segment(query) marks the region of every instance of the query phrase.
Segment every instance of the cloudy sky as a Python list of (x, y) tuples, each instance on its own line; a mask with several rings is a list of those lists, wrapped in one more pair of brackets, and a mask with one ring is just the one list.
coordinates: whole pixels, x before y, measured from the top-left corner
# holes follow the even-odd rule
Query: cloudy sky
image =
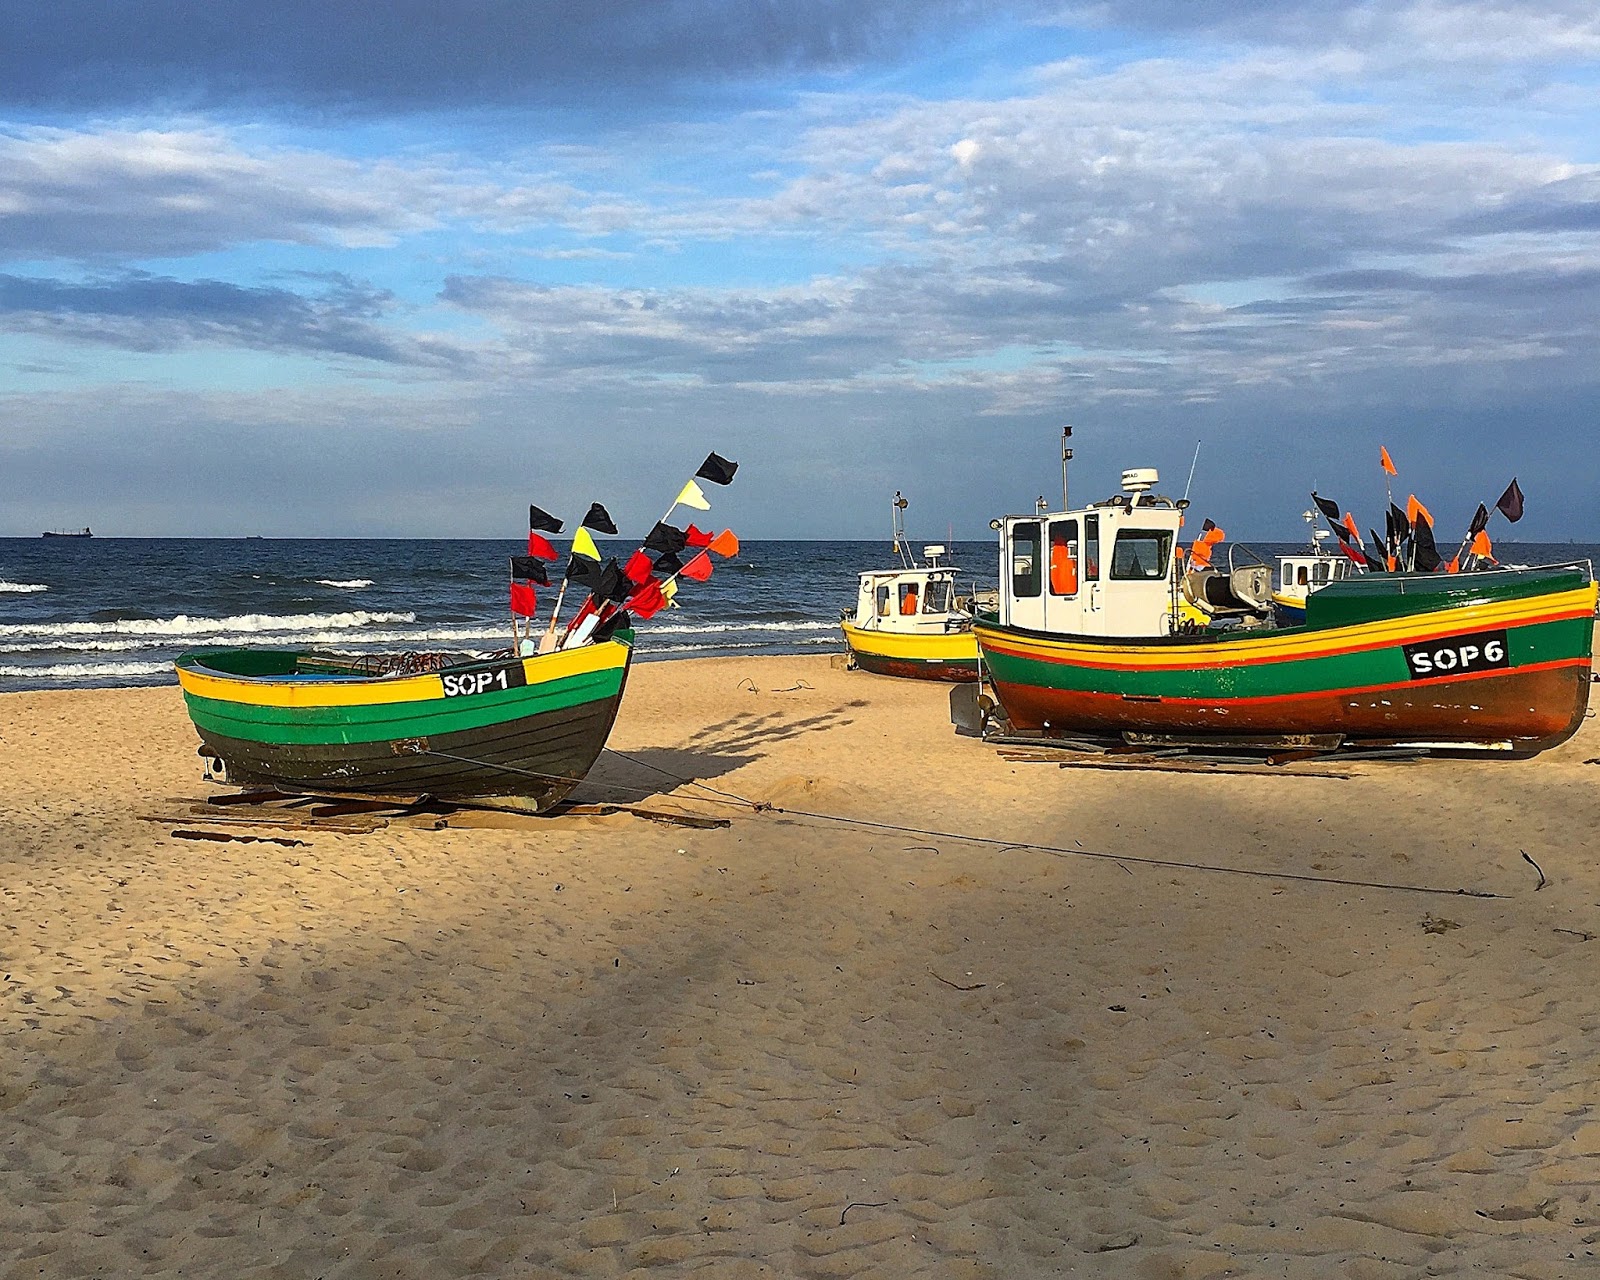
[(1075, 497), (1106, 496), (1124, 466), (1153, 465), (1181, 492), (1199, 440), (1195, 505), (1238, 537), (1295, 537), (1313, 484), (1370, 517), (1381, 512), (1380, 443), (1448, 531), (1516, 474), (1528, 498), (1525, 538), (1600, 537), (1600, 12), (1592, 1), (1113, 0), (1109, 3), (944, 0), (0, 0), (0, 535), (93, 524), (101, 534), (515, 535), (526, 502), (571, 512), (598, 497), (630, 524), (646, 526), (710, 447), (744, 464), (714, 513), (748, 537), (875, 536), (887, 527), (889, 495), (905, 490), (915, 531), (979, 535), (990, 517), (1059, 491), (1059, 428), (1075, 425)]

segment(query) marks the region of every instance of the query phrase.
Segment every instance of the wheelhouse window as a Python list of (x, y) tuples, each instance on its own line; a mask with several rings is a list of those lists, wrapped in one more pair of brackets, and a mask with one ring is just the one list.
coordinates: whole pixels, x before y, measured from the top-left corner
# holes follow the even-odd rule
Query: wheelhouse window
[(930, 578), (926, 584), (922, 611), (926, 614), (949, 612), (951, 605), (952, 583), (950, 579)]
[(1087, 581), (1098, 581), (1100, 577), (1100, 535), (1099, 530), (1100, 518), (1098, 514), (1089, 514), (1084, 517), (1084, 546), (1080, 577)]
[(876, 590), (876, 611), (878, 616), (885, 616), (889, 615), (890, 590), (887, 585), (879, 585)]
[(1172, 533), (1164, 530), (1124, 530), (1116, 534), (1111, 565), (1111, 577), (1113, 581), (1156, 581), (1164, 579), (1171, 556)]
[(912, 616), (918, 614), (919, 585), (915, 582), (900, 583), (898, 594), (899, 600), (899, 613), (903, 616)]
[(1018, 522), (1012, 526), (1010, 563), (1011, 593), (1014, 598), (1038, 598), (1041, 594), (1042, 583), (1041, 560), (1041, 525), (1037, 522)]
[(1049, 528), (1049, 556), (1048, 569), (1049, 591), (1052, 596), (1072, 596), (1077, 594), (1080, 562), (1079, 525), (1076, 519), (1051, 521)]

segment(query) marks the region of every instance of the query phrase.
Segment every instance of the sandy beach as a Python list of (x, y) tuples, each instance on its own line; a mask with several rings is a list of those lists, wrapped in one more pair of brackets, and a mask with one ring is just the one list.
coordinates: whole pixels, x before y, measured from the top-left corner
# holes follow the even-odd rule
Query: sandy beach
[(1109, 773), (1010, 760), (949, 728), (945, 688), (848, 672), (823, 657), (638, 664), (611, 745), (579, 799), (622, 798), (732, 819), (725, 830), (678, 829), (620, 814), (432, 831), (392, 826), (363, 836), (290, 831), (297, 845), (184, 841), (147, 816), (208, 792), (177, 688), (6, 694), (0, 706), (0, 1275), (305, 1277), (608, 1276), (655, 1272), (724, 1276), (1565, 1277), (1591, 1273), (1600, 1244), (1600, 769), (1600, 730), (1530, 762), (1350, 764), (1348, 778)]

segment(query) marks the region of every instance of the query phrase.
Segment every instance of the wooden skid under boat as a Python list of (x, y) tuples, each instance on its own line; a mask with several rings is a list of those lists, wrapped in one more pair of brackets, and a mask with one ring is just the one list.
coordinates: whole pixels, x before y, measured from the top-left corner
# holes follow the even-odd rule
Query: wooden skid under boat
[(911, 633), (862, 629), (847, 621), (842, 623), (845, 639), (855, 663), (859, 668), (875, 674), (951, 682), (975, 681), (978, 677), (978, 644), (970, 630), (946, 633)]
[(330, 790), (358, 794), (428, 794), (442, 799), (512, 795), (526, 797), (539, 810), (558, 803), (583, 779), (603, 749), (620, 704), (632, 652), (628, 638), (528, 658), (466, 663), (423, 675), (366, 676), (308, 654), (268, 650), (196, 651), (177, 660), (179, 681), (205, 753), (225, 763), (228, 782), (310, 792)]
[(1583, 721), (1590, 684), (1596, 584), (1584, 567), (1564, 567), (1448, 575), (1374, 575), (1330, 585), (1310, 595), (1306, 626), (1130, 639), (1049, 634), (978, 619), (974, 630), (999, 701), (1015, 729), (1051, 732), (1340, 733), (1347, 738), (1472, 743), (1509, 740), (1517, 754), (1531, 754), (1566, 741)]

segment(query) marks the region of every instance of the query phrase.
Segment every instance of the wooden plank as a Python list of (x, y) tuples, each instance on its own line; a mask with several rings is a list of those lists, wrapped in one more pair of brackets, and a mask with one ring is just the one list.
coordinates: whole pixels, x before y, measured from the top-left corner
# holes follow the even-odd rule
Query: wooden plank
[(1288, 777), (1348, 779), (1356, 775), (1341, 772), (1321, 771), (1316, 772), (1298, 771), (1261, 765), (1230, 765), (1184, 762), (1166, 759), (1144, 762), (1124, 760), (1115, 762), (1108, 760), (1079, 760), (1057, 761), (1057, 767), (1063, 769), (1081, 768), (1114, 771), (1152, 771), (1203, 774), (1238, 774), (1268, 777)]

